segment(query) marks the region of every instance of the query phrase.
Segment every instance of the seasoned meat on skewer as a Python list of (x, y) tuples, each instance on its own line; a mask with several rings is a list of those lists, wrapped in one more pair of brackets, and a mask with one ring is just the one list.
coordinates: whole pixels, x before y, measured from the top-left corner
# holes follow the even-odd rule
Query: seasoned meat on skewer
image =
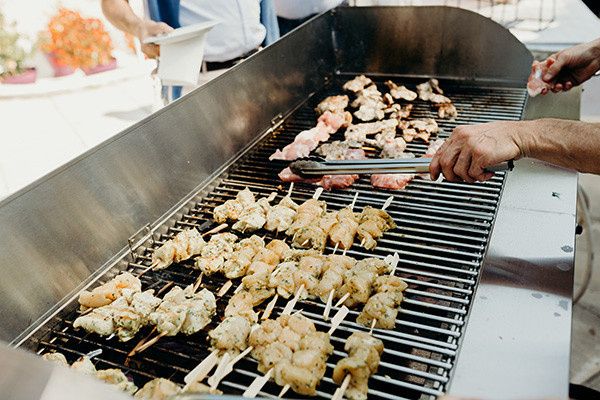
[(314, 295), (320, 298), (323, 302), (327, 302), (329, 294), (332, 290), (336, 291), (343, 285), (345, 273), (353, 267), (356, 262), (353, 258), (342, 255), (326, 255), (322, 275), (317, 286), (313, 291)]
[(227, 222), (229, 220), (238, 220), (242, 211), (256, 202), (254, 194), (246, 187), (243, 191), (238, 192), (235, 199), (225, 201), (224, 203), (214, 208), (213, 213), (213, 217), (216, 222), (221, 223)]
[(363, 89), (367, 86), (372, 84), (373, 82), (371, 79), (363, 75), (360, 75), (347, 82), (343, 85), (343, 89), (349, 91), (356, 93)]
[(386, 86), (390, 89), (390, 95), (395, 99), (400, 99), (408, 101), (414, 101), (417, 97), (417, 93), (412, 91), (408, 89), (404, 86), (399, 86), (390, 80), (385, 82)]
[(222, 233), (220, 234), (213, 235), (207, 244), (202, 250), (200, 256), (195, 261), (195, 268), (200, 269), (204, 274), (209, 275), (222, 271), (225, 262), (234, 251), (234, 244), (238, 238), (235, 234), (229, 233)]
[(212, 348), (219, 351), (221, 354), (227, 352), (234, 356), (245, 350), (248, 346), (248, 337), (251, 331), (251, 324), (249, 320), (240, 315), (227, 317), (214, 329), (208, 333), (210, 339)]
[(239, 316), (243, 317), (252, 323), (258, 322), (258, 314), (254, 311), (253, 307), (255, 306), (256, 300), (249, 291), (242, 290), (233, 295), (230, 299), (224, 313), (224, 317)]
[(194, 228), (191, 228), (178, 233), (174, 238), (167, 241), (160, 247), (153, 252), (152, 257), (152, 263), (155, 269), (163, 269), (175, 262), (180, 262), (186, 260), (195, 255), (200, 254), (206, 243), (201, 234)]
[(42, 358), (47, 361), (53, 362), (58, 364), (68, 366), (68, 363), (65, 356), (62, 353), (58, 352), (50, 352), (52, 353), (47, 353), (42, 355)]
[(325, 214), (327, 206), (325, 202), (314, 199), (309, 199), (299, 206), (293, 222), (289, 229), (285, 232), (288, 236), (292, 236), (299, 230), (309, 225), (319, 219)]
[(359, 226), (357, 229), (358, 238), (365, 242), (362, 246), (366, 249), (370, 250), (376, 247), (378, 239), (382, 237), (384, 232), (396, 228), (396, 225), (391, 216), (384, 210), (374, 208), (370, 206), (365, 206), (361, 214), (359, 221)]
[(255, 203), (247, 207), (241, 212), (238, 220), (232, 227), (232, 229), (242, 232), (253, 232), (261, 228), (265, 225), (268, 211), (272, 208), (269, 203), (274, 197), (275, 193), (273, 195), (267, 198), (261, 198)]
[[(71, 368), (76, 371), (85, 375), (92, 376), (96, 376), (97, 372), (95, 365), (91, 362), (90, 357), (84, 356), (75, 361), (71, 366)], [(115, 370), (120, 372), (122, 374), (121, 370)]]
[(403, 291), (407, 288), (407, 284), (399, 277), (387, 275), (383, 275), (376, 278), (373, 284), (373, 288), (376, 293), (369, 298), (356, 320), (360, 324), (367, 327), (371, 326), (372, 321), (375, 320), (375, 327), (382, 329), (394, 329), (399, 307), (403, 299)]
[(285, 231), (290, 228), (299, 205), (292, 200), (290, 196), (284, 196), (278, 204), (270, 208), (267, 212), (264, 228), (269, 231), (274, 231), (278, 232)]
[(332, 377), (335, 383), (341, 384), (347, 375), (351, 376), (349, 385), (345, 393), (345, 397), (350, 400), (367, 400), (368, 378), (378, 370), (381, 355), (383, 352), (383, 342), (364, 332), (354, 332), (348, 339), (345, 344), (344, 348), (349, 355), (345, 358), (341, 359), (335, 366)]
[(224, 264), (222, 270), (227, 278), (231, 279), (241, 277), (245, 275), (247, 270), (256, 254), (264, 247), (264, 240), (258, 236), (254, 235), (252, 237), (242, 240), (234, 245), (234, 250)]
[(295, 294), (296, 286), (295, 287), (294, 273), (297, 268), (296, 262), (290, 261), (279, 264), (272, 274), (270, 275), (269, 282), (269, 286), (277, 291), (278, 294), (286, 299)]
[(212, 292), (204, 289), (197, 293), (193, 293), (193, 286), (191, 285), (185, 289), (175, 286), (165, 295), (161, 303), (155, 311), (150, 314), (149, 318), (150, 322), (156, 326), (158, 332), (167, 336), (173, 336), (180, 332), (189, 335), (197, 332), (203, 328), (210, 322), (216, 311), (216, 300)]
[(132, 292), (141, 292), (141, 281), (130, 273), (128, 272), (123, 272), (101, 286), (94, 288), (91, 292), (86, 290), (82, 291), (79, 297), (79, 303), (82, 309), (101, 307), (109, 304), (118, 298), (122, 296), (125, 290), (128, 290)]
[(350, 208), (347, 207), (340, 210), (336, 213), (336, 221), (329, 231), (329, 239), (333, 246), (337, 245), (342, 249), (347, 249), (351, 247), (354, 242), (354, 238), (356, 234), (359, 225), (358, 222), (357, 214), (353, 212)]

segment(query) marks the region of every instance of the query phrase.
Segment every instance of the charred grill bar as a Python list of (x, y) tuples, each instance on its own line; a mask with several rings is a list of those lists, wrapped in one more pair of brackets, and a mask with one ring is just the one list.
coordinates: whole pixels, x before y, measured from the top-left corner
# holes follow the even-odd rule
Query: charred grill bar
[[(224, 76), (127, 131), (111, 143), (104, 144), (52, 176), (0, 204), (0, 231), (46, 247), (31, 255), (5, 235), (0, 241), (0, 264), (32, 299), (26, 300), (1, 284), (8, 300), (0, 310), (5, 321), (11, 312), (26, 311), (26, 316), (17, 314), (2, 332), (2, 338), (35, 352), (62, 351), (71, 361), (99, 347), (104, 351), (96, 359), (99, 368), (121, 368), (140, 385), (155, 376), (179, 381), (210, 352), (203, 334), (165, 339), (133, 359), (125, 357), (137, 340), (125, 344), (72, 329), (72, 321), (77, 317), (75, 295), (84, 287), (107, 281), (121, 270), (141, 271), (151, 264), (151, 251), (182, 230), (193, 226), (204, 232), (214, 226), (210, 211), (246, 187), (261, 197), (279, 189), (278, 201), (287, 192), (276, 177), (283, 164), (267, 162), (269, 154), (291, 142), (296, 134), (315, 125), (315, 105), (327, 95), (342, 93), (341, 84), (359, 72), (371, 76), (380, 87), (387, 78), (412, 88), (427, 76), (436, 76), (460, 112), (455, 122), (436, 118), (446, 138), (456, 124), (522, 119), (527, 99), (524, 84), (531, 59), (526, 50), (504, 29), (477, 15), (462, 10), (438, 7), (339, 9), (308, 22), (303, 28), (233, 69)], [(395, 196), (389, 211), (399, 227), (386, 234), (372, 254), (355, 245), (347, 253), (357, 258), (399, 252), (401, 260), (396, 273), (409, 284), (395, 330), (374, 330), (386, 347), (379, 372), (370, 379), (370, 399), (417, 399), (434, 397), (452, 388), (454, 370), (464, 348), (473, 352), (463, 339), (472, 321), (470, 315), (476, 296), (486, 250), (494, 246), (490, 237), (508, 176), (501, 172), (491, 182), (476, 185), (416, 180)], [(373, 189), (364, 176), (347, 191), (325, 192), (321, 197), (332, 210), (348, 205), (358, 190), (357, 210), (367, 205), (381, 206), (391, 193)], [(331, 368), (343, 354), (343, 342), (353, 331), (366, 329), (354, 322), (357, 312), (352, 312), (331, 339), (336, 351), (328, 361), (328, 369), (317, 396), (328, 399), (337, 387), (331, 380)], [(194, 283), (199, 272), (179, 265), (142, 276), (143, 287), (159, 290), (170, 282), (182, 286)], [(245, 358), (219, 386), (227, 393), (240, 394), (257, 375), (256, 362)], [(304, 300), (296, 305), (324, 331), (330, 326), (320, 318), (324, 304)], [(23, 272), (42, 274), (60, 290), (35, 294), (37, 279), (29, 281), (17, 273), (20, 264)], [(61, 204), (59, 193), (78, 177), (74, 201), (65, 200), (58, 217), (51, 219), (49, 211)], [(315, 186), (296, 184), (292, 197), (297, 203), (312, 197)], [(426, 102), (416, 102), (412, 118), (437, 117)], [(40, 233), (17, 224), (21, 218), (34, 218), (47, 223)], [(204, 277), (205, 286), (215, 293), (226, 280), (220, 276)], [(157, 221), (131, 238), (128, 248), (122, 248), (128, 236), (146, 221)], [(419, 155), (425, 153), (426, 145), (412, 142), (406, 150)], [(269, 382), (261, 394), (276, 397), (280, 388)], [(81, 219), (78, 227), (68, 224), (66, 211)], [(414, 24), (425, 17), (433, 26), (428, 28)], [(24, 209), (34, 210), (28, 217), (16, 212)], [(530, 286), (546, 290), (530, 277)], [(283, 303), (280, 299), (273, 315), (281, 312)], [(109, 186), (110, 200), (102, 190), (103, 184)], [(91, 205), (77, 202), (91, 197)], [(215, 319), (207, 329), (212, 329), (219, 322)], [(61, 281), (56, 271), (65, 271)]]

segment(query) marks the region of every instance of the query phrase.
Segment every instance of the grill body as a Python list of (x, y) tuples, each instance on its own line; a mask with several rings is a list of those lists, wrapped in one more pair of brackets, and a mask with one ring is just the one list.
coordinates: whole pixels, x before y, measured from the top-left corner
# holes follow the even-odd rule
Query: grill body
[[(140, 384), (156, 375), (182, 382), (184, 376), (209, 350), (198, 338), (177, 338), (158, 344), (126, 366), (123, 357), (132, 345), (107, 342), (71, 328), (78, 291), (99, 281), (105, 281), (124, 268), (140, 270), (149, 265), (150, 251), (181, 230), (190, 227), (208, 228), (212, 207), (229, 199), (246, 186), (264, 196), (279, 186), (276, 175), (282, 165), (267, 162), (268, 154), (293, 140), (294, 134), (315, 125), (314, 105), (327, 95), (341, 92), (341, 83), (356, 73), (367, 73), (381, 83), (387, 78), (412, 86), (426, 76), (436, 76), (460, 110), (458, 121), (439, 121), (445, 138), (456, 124), (521, 119), (527, 102), (524, 86), (531, 61), (528, 51), (500, 26), (469, 11), (440, 7), (402, 7), (394, 8), (341, 8), (315, 18), (293, 33), (199, 89), (0, 203), (0, 265), (6, 277), (0, 284), (3, 301), (0, 312), (5, 322), (0, 329), (1, 338), (33, 351), (60, 350), (72, 359), (100, 347), (99, 368), (123, 367)], [(540, 328), (526, 322), (533, 314), (554, 311), (556, 300), (564, 312), (545, 326), (559, 331), (559, 362), (568, 351), (568, 333), (564, 329), (570, 322), (569, 280), (572, 276), (572, 253), (556, 250), (572, 244), (574, 218), (573, 175), (526, 161), (507, 177), (500, 175), (487, 184), (475, 185), (416, 181), (399, 193), (390, 211), (401, 228), (384, 237), (374, 254), (384, 255), (397, 250), (402, 259), (398, 272), (410, 285), (396, 331), (377, 331), (387, 347), (380, 373), (372, 379), (370, 398), (428, 398), (446, 391), (469, 394), (469, 375), (478, 370), (482, 390), (487, 391), (498, 376), (487, 376), (483, 371), (508, 370), (510, 359), (496, 367), (482, 368), (485, 358), (507, 353), (499, 342), (487, 349), (484, 344), (490, 335), (514, 325), (502, 306), (512, 287), (549, 296), (548, 300), (528, 309), (527, 295), (511, 307), (519, 309), (520, 339), (533, 339)], [(360, 193), (357, 206), (382, 205), (389, 193), (373, 190), (364, 178), (347, 191), (335, 191), (322, 196), (334, 210), (350, 203), (356, 190)], [(182, 286), (194, 282), (197, 273), (178, 265), (161, 273), (144, 276), (144, 286), (159, 288), (171, 280)], [(256, 375), (255, 363), (245, 360), (223, 384), (226, 391), (238, 394)], [(541, 245), (515, 246), (506, 236), (531, 241), (531, 230), (538, 232), (545, 222), (566, 228), (551, 240), (540, 236)], [(544, 202), (549, 188), (538, 183), (529, 194), (528, 182), (533, 176), (560, 186), (560, 204)], [(332, 340), (337, 350), (330, 364), (343, 355), (343, 340), (356, 328), (353, 314)], [(567, 389), (568, 376), (562, 369), (542, 381), (552, 394)], [(299, 184), (294, 191), (295, 201), (310, 198), (315, 187)], [(305, 314), (317, 321), (323, 305), (303, 301)], [(318, 396), (327, 397), (334, 391), (329, 369)], [(531, 377), (540, 371), (540, 358), (530, 352)], [(424, 104), (416, 104), (414, 117), (432, 116), (430, 109)], [(487, 313), (503, 316), (496, 326), (486, 325)], [(545, 251), (549, 251), (561, 268), (548, 268)], [(205, 282), (213, 290), (225, 281), (214, 276)], [(425, 151), (425, 145), (411, 144), (408, 149), (418, 155)], [(493, 296), (495, 307), (487, 307), (480, 297)], [(353, 247), (348, 254), (361, 258), (368, 255)], [(277, 395), (278, 389), (269, 383), (263, 393)], [(516, 233), (509, 229), (518, 220), (525, 226)], [(524, 273), (524, 260), (535, 267)], [(510, 271), (509, 279), (498, 272)], [(492, 234), (495, 219), (499, 225)]]

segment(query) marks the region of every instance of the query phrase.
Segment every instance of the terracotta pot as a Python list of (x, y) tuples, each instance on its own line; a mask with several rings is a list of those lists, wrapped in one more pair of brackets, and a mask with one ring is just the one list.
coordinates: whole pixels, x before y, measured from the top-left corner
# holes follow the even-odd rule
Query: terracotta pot
[(5, 77), (1, 78), (1, 83), (6, 84), (27, 84), (34, 83), (37, 78), (37, 72), (35, 68), (30, 68), (25, 71), (19, 74)]
[(56, 57), (54, 54), (50, 53), (46, 53), (46, 57), (51, 65), (54, 71), (54, 77), (58, 77), (67, 76), (73, 74), (75, 70), (74, 68), (69, 66), (63, 65), (58, 62)]
[(115, 58), (112, 58), (109, 62), (105, 64), (101, 64), (94, 67), (88, 68), (82, 68), (82, 69), (86, 75), (90, 75), (115, 69), (117, 66), (117, 62)]

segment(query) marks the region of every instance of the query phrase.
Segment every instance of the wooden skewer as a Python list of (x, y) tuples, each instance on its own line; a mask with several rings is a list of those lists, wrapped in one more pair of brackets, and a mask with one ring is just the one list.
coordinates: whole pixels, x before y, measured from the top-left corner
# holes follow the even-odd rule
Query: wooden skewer
[(232, 287), (233, 283), (231, 280), (228, 280), (220, 289), (217, 293), (216, 295), (219, 297), (221, 297), (226, 294), (231, 287)]
[(305, 288), (304, 284), (303, 283), (297, 291), (295, 295), (286, 305), (282, 313), (282, 315), (290, 315), (296, 304), (303, 292)]
[(353, 210), (354, 207), (358, 197), (358, 194), (360, 193), (356, 192), (352, 202), (349, 208), (351, 209), (349, 210)]
[(326, 304), (326, 306), (323, 313), (323, 318), (325, 321), (329, 320), (329, 316), (331, 309), (333, 300), (334, 292), (335, 294), (335, 289), (332, 289), (329, 294), (328, 297)]
[(243, 394), (243, 397), (250, 398), (254, 398), (259, 393), (263, 386), (267, 383), (271, 376), (273, 372), (273, 367), (263, 376), (257, 376), (255, 379), (246, 390)]
[[(223, 230), (224, 229), (228, 227), (228, 224), (224, 223), (200, 235), (203, 237), (207, 235), (213, 234)], [(150, 266), (145, 269), (137, 276), (138, 278), (142, 276), (149, 271), (154, 269), (161, 263), (158, 261), (154, 261)]]
[(222, 374), (230, 360), (231, 357), (229, 353), (225, 353), (222, 357), (215, 371), (212, 376), (208, 379), (208, 383), (211, 388), (216, 388), (218, 385), (221, 379)]
[(130, 357), (136, 354), (137, 350), (156, 332), (157, 328), (155, 326), (152, 331), (144, 338), (138, 342), (134, 348), (128, 353), (127, 357)]
[(195, 283), (193, 289), (193, 291), (195, 294), (201, 284), (203, 277), (203, 273), (201, 273)]
[(84, 310), (85, 311), (80, 312), (80, 316), (86, 315), (87, 314), (91, 312), (95, 309), (95, 307), (91, 307)]
[(210, 372), (218, 362), (218, 356), (219, 352), (218, 350), (214, 350), (200, 363), (191, 371), (184, 377), (184, 381), (186, 384), (186, 388), (192, 384), (197, 382), (201, 382)]
[(157, 292), (157, 296), (163, 293), (169, 288), (174, 285), (174, 283), (173, 281), (169, 281)]
[(144, 344), (139, 348), (137, 350), (134, 354), (143, 352), (144, 351), (148, 348), (154, 344), (163, 337), (167, 335), (167, 332), (163, 332), (158, 335)]
[(373, 319), (370, 327), (369, 334), (372, 335), (374, 329), (377, 321), (374, 317)]
[(202, 236), (202, 237), (219, 232), (223, 230), (228, 227), (228, 223), (224, 223), (200, 235)]
[(394, 196), (390, 196), (385, 202), (383, 206), (382, 205), (382, 210), (386, 210), (391, 204), (394, 199)]
[(145, 274), (149, 271), (154, 269), (161, 263), (158, 261), (154, 261), (151, 265), (146, 268), (137, 275), (138, 278), (142, 277)]
[(234, 294), (235, 294), (241, 291), (244, 287), (244, 286), (241, 282), (239, 286), (238, 284), (238, 287), (234, 290)]
[(226, 376), (233, 371), (233, 369), (234, 365), (249, 353), (253, 348), (253, 346), (249, 346), (249, 347), (245, 349), (245, 350), (230, 361), (225, 367), (218, 378), (219, 382)]
[(302, 242), (300, 246), (305, 246), (310, 240), (311, 239), (306, 239), (303, 243)]
[(290, 386), (289, 384), (285, 384), (280, 392), (278, 396), (278, 398), (283, 398), (283, 397), (287, 392), (290, 388)]
[(345, 247), (342, 253), (343, 256), (345, 256), (347, 251), (347, 247), (346, 249)]
[(364, 245), (366, 241), (366, 239), (364, 238), (361, 240), (360, 247), (364, 247)]
[(335, 254), (339, 246), (339, 242), (338, 241), (335, 245), (334, 249), (333, 250), (332, 254)]
[(265, 320), (269, 318), (271, 314), (278, 299), (279, 294), (278, 296), (277, 292), (271, 301), (270, 301), (265, 309), (261, 318), (261, 320)]
[(87, 353), (85, 356), (91, 359), (101, 354), (102, 354), (103, 350), (99, 348), (100, 349), (93, 350)]
[(318, 187), (315, 192), (312, 198), (316, 200), (318, 200), (323, 191), (323, 189), (322, 187)]
[(351, 375), (346, 375), (342, 384), (334, 393), (334, 394), (331, 399), (332, 400), (342, 400), (345, 393), (349, 385), (351, 377)]
[(114, 336), (115, 338), (115, 333), (112, 333), (104, 340), (108, 341), (112, 339)]
[(294, 183), (295, 182), (291, 182), (290, 185), (287, 195), (289, 197), (291, 197), (292, 191), (293, 191)]
[(335, 305), (335, 307), (340, 307), (346, 300), (350, 295), (350, 293), (347, 293), (343, 296), (342, 296)]
[(349, 309), (345, 306), (342, 306), (334, 316), (331, 321), (331, 327), (328, 333), (330, 335), (334, 334), (333, 333), (338, 327), (347, 315), (349, 313)]
[(392, 277), (395, 273), (397, 266), (400, 259), (399, 255), (396, 251), (393, 256), (392, 267), (390, 274)]

